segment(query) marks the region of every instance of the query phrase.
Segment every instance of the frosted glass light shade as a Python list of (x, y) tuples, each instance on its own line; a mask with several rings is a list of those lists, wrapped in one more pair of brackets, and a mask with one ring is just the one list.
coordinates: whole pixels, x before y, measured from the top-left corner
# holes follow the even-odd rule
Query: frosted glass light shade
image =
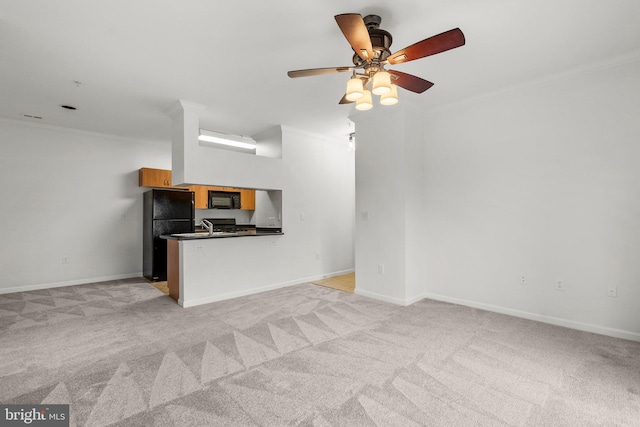
[(364, 92), (364, 96), (356, 100), (356, 109), (358, 110), (362, 110), (362, 111), (371, 109), (373, 107), (372, 100), (372, 96), (370, 91), (365, 89)]
[(396, 104), (398, 101), (398, 90), (397, 85), (393, 84), (391, 86), (391, 91), (386, 94), (382, 95), (380, 99), (380, 103), (387, 106)]
[(385, 71), (380, 71), (375, 73), (373, 77), (373, 85), (372, 92), (377, 95), (383, 95), (391, 91), (391, 87), (390, 74)]
[(357, 78), (353, 78), (347, 81), (346, 99), (350, 101), (355, 101), (364, 96), (363, 89), (363, 83), (361, 79)]

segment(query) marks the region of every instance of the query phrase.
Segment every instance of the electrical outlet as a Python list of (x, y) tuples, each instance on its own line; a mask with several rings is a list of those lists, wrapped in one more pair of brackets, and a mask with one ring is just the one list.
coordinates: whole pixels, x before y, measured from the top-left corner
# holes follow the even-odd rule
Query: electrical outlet
[(611, 284), (607, 286), (607, 291), (606, 293), (608, 297), (617, 298), (617, 286), (612, 284)]
[(194, 251), (199, 252), (197, 251), (202, 251), (203, 246), (201, 245), (198, 245), (194, 246)]
[(527, 285), (527, 283), (525, 275), (522, 275), (520, 279), (520, 284), (523, 285)]
[(316, 260), (320, 260), (320, 253), (318, 252), (316, 252), (315, 257)]
[(64, 264), (69, 264), (70, 262), (70, 260), (68, 256), (63, 256), (61, 259), (61, 263)]
[(126, 213), (122, 213), (120, 216), (120, 220), (126, 220), (127, 218), (127, 217)]
[(561, 279), (556, 279), (555, 286), (556, 290), (561, 291), (565, 291), (566, 289), (564, 281)]
[(379, 264), (378, 267), (378, 273), (380, 274), (384, 274), (385, 270), (385, 268), (383, 264)]

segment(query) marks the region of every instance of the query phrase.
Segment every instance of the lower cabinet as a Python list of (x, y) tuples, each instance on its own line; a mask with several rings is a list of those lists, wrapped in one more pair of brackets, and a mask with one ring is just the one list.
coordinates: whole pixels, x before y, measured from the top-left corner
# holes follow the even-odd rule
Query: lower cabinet
[(167, 242), (167, 286), (169, 290), (169, 296), (178, 302), (180, 292), (179, 257), (179, 241), (170, 239)]

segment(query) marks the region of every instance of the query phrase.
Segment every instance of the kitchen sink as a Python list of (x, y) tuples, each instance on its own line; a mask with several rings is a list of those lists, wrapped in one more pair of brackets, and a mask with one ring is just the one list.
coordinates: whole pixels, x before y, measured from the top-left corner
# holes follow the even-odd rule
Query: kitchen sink
[(205, 238), (209, 237), (209, 233), (207, 232), (195, 232), (191, 233), (181, 233), (171, 234), (172, 237), (177, 237), (196, 238)]
[(183, 233), (171, 234), (172, 237), (195, 238), (205, 238), (225, 236), (232, 236), (237, 235), (237, 233), (225, 232), (215, 232), (211, 233), (207, 232), (196, 232), (192, 233)]

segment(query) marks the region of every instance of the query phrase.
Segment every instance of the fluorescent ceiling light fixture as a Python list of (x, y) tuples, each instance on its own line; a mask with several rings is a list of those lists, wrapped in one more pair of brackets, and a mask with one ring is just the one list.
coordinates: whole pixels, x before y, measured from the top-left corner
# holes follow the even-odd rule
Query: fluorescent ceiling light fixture
[(200, 129), (200, 134), (198, 138), (201, 141), (247, 149), (254, 150), (256, 149), (256, 141), (251, 138), (237, 135), (231, 135)]

